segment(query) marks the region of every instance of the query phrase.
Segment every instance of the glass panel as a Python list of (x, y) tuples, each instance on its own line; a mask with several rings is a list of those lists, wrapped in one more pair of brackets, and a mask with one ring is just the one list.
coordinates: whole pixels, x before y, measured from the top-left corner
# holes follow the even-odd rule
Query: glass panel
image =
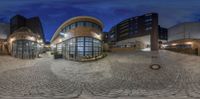
[(85, 47), (85, 51), (92, 51), (92, 47)]
[(78, 26), (84, 26), (84, 23), (82, 22), (78, 22)]
[(90, 22), (86, 22), (86, 26), (89, 27), (91, 27), (91, 23)]
[(83, 42), (84, 41), (84, 37), (78, 37), (78, 42)]
[(69, 50), (71, 51), (75, 51), (75, 46), (70, 46)]
[(66, 45), (66, 46), (63, 51), (67, 51), (63, 53), (67, 55), (66, 56), (72, 59), (73, 58), (74, 60), (74, 58), (78, 59), (85, 58), (90, 58), (100, 55), (101, 51), (101, 42), (99, 40), (89, 37), (76, 37), (78, 38), (73, 38), (69, 40), (65, 41)]
[(60, 54), (62, 53), (62, 43), (56, 45), (58, 46), (56, 47), (56, 49), (57, 47), (56, 52)]
[(21, 58), (25, 59), (34, 58), (40, 53), (41, 49), (37, 47), (37, 43), (27, 40), (18, 40), (14, 42), (13, 41), (12, 55), (15, 57)]
[(92, 56), (92, 52), (90, 51), (86, 51), (85, 54), (85, 56)]
[(85, 42), (85, 46), (92, 46), (92, 42)]
[(77, 51), (84, 51), (84, 47), (77, 47)]
[(92, 41), (92, 38), (86, 37), (85, 36), (85, 41)]
[(75, 23), (71, 24), (71, 29), (74, 29), (75, 27)]
[(84, 46), (84, 42), (79, 42), (78, 41), (77, 46)]
[(79, 56), (83, 56), (84, 54), (84, 52), (83, 51), (79, 51), (78, 54)]
[(99, 48), (98, 47), (94, 47), (94, 51), (99, 51)]

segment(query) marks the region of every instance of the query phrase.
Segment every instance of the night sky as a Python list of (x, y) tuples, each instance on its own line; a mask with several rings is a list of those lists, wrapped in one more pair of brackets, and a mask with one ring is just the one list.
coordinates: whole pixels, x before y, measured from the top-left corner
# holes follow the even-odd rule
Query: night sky
[(174, 25), (178, 23), (192, 21), (200, 21), (200, 0), (0, 0), (0, 22), (8, 22), (11, 17), (17, 14), (23, 15), (28, 18), (35, 16), (39, 16), (41, 20), (46, 40), (49, 41), (56, 30), (62, 23), (72, 17), (83, 15), (95, 17), (103, 21), (105, 26), (103, 31), (108, 31), (111, 27), (124, 19), (134, 16), (136, 16), (151, 12), (155, 12), (159, 13), (159, 24), (162, 26), (167, 28)]

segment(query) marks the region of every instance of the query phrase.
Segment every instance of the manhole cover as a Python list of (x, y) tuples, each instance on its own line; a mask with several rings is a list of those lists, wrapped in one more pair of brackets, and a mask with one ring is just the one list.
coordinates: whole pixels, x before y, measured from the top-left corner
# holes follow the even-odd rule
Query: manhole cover
[(154, 70), (158, 70), (162, 67), (158, 64), (153, 64), (149, 66), (151, 67), (150, 68)]

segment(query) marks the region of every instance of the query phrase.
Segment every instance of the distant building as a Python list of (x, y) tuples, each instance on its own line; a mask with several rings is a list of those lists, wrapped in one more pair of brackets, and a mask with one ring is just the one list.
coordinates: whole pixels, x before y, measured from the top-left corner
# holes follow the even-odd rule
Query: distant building
[(159, 41), (164, 41), (164, 42), (168, 41), (168, 29), (166, 28), (164, 28), (160, 26), (159, 25), (158, 36)]
[(0, 54), (8, 54), (8, 49), (7, 42), (7, 38), (10, 32), (10, 25), (5, 23), (0, 23)]
[(35, 17), (28, 19), (25, 18), (25, 17), (18, 15), (17, 15), (12, 18), (11, 17), (10, 24), (10, 34), (8, 38), (8, 45), (9, 43), (8, 49), (9, 53), (13, 56), (18, 58), (27, 59), (32, 59), (38, 57), (41, 52), (42, 52), (44, 44), (44, 36), (42, 26), (39, 17)]
[(181, 23), (171, 27), (168, 30), (168, 40), (169, 42), (164, 46), (168, 46), (165, 48), (172, 50), (180, 52), (187, 53), (191, 54), (200, 55), (200, 22), (184, 22), (186, 23)]
[(162, 45), (168, 41), (168, 29), (166, 28), (164, 28), (160, 26), (159, 26), (158, 30), (159, 28), (158, 32), (158, 36), (159, 40), (158, 38), (159, 42), (158, 40), (159, 45), (159, 49), (163, 49), (165, 47)]
[(110, 41), (109, 36), (109, 32), (103, 32), (103, 38), (104, 42), (109, 42)]
[(44, 36), (42, 25), (40, 20), (39, 17), (33, 17), (28, 19), (23, 16), (19, 15), (15, 15), (17, 16), (12, 17), (10, 21), (10, 28), (11, 34), (17, 30), (22, 27), (26, 27), (30, 29), (32, 32), (38, 34), (36, 35), (40, 35), (43, 40), (45, 39)]
[(50, 42), (45, 42), (44, 50), (45, 52), (50, 51), (51, 51), (51, 46)]
[(103, 48), (102, 46), (103, 34), (102, 32), (103, 28), (103, 24), (100, 20), (93, 17), (87, 16), (79, 16), (70, 19), (64, 22), (56, 31), (53, 36), (51, 40), (51, 44), (55, 52), (55, 54), (60, 54), (66, 59), (80, 61), (87, 60), (91, 60), (96, 59), (102, 56), (102, 52)]
[[(111, 42), (113, 43), (113, 47), (130, 48), (138, 48), (140, 49), (151, 48), (151, 50), (157, 50), (158, 48), (158, 39), (165, 40), (167, 40), (167, 30), (161, 27), (159, 27), (158, 22), (158, 14), (156, 13), (149, 13), (147, 14), (130, 18), (126, 19), (114, 26), (113, 26), (109, 32), (108, 37), (107, 39)], [(162, 32), (159, 32), (160, 31)]]

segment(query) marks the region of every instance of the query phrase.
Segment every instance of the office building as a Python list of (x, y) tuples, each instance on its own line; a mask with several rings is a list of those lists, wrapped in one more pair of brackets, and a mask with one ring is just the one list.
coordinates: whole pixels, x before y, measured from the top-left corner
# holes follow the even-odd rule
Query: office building
[(103, 51), (102, 44), (103, 36), (102, 32), (103, 28), (103, 24), (100, 20), (93, 17), (87, 16), (79, 16), (70, 19), (66, 21), (60, 26), (59, 27), (54, 34), (51, 40), (51, 45), (53, 48), (56, 54), (62, 54), (62, 55), (65, 59), (81, 61), (83, 60), (96, 59), (102, 56), (102, 49)]

